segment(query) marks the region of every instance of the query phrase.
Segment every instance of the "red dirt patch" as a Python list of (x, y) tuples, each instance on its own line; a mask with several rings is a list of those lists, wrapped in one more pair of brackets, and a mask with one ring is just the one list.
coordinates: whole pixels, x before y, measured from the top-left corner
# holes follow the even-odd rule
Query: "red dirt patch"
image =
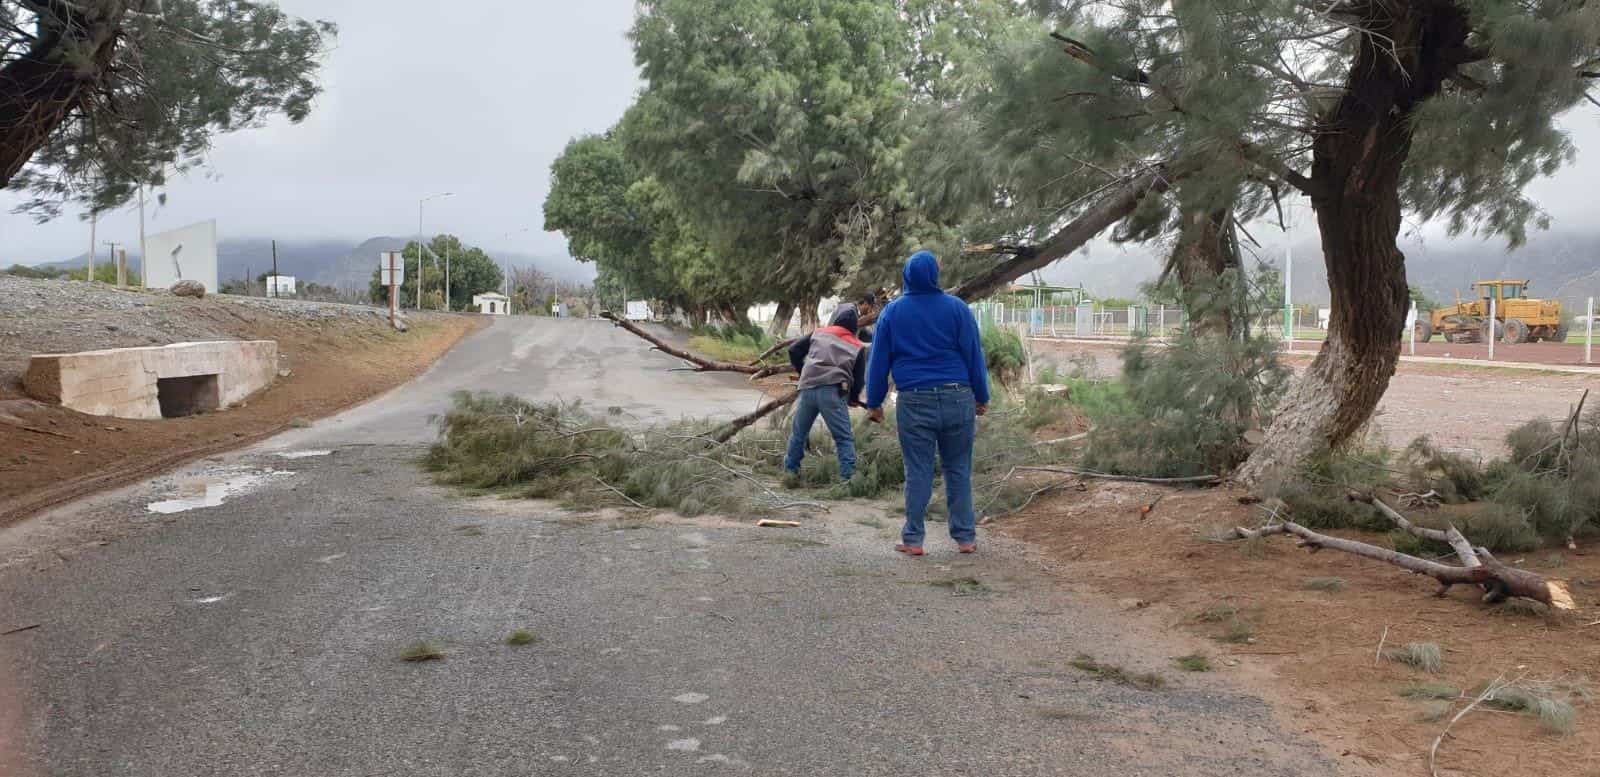
[(482, 322), (468, 317), (429, 316), (413, 322), (410, 334), (394, 333), (380, 322), (286, 322), (266, 315), (241, 315), (234, 337), (278, 340), (281, 366), (292, 373), (233, 409), (201, 415), (157, 421), (141, 421), (91, 416), (22, 398), (0, 398), (0, 526), (8, 525), (43, 509), (96, 491), (128, 483), (183, 463), (262, 439), (297, 423), (326, 416), (397, 386), (419, 373)]
[[(1443, 598), (1434, 597), (1434, 583), (1390, 566), (1333, 551), (1311, 554), (1282, 537), (1250, 544), (1209, 542), (1202, 537), (1210, 528), (1262, 524), (1262, 513), (1237, 502), (1242, 493), (1228, 489), (1178, 490), (1134, 484), (1090, 482), (1086, 491), (1050, 494), (1018, 516), (998, 523), (997, 530), (1038, 547), (1061, 573), (1117, 597), (1135, 597), (1171, 614), (1172, 626), (1211, 638), (1226, 628), (1195, 617), (1219, 601), (1240, 608), (1255, 627), (1254, 643), (1214, 644), (1217, 668), (1257, 687), (1293, 725), (1327, 743), (1335, 752), (1395, 774), (1428, 775), (1427, 751), (1446, 723), (1419, 720), (1424, 703), (1399, 697), (1402, 687), (1427, 682), (1446, 682), (1469, 693), (1503, 672), (1537, 678), (1581, 678), (1600, 667), (1600, 626), (1589, 625), (1600, 617), (1600, 553), (1546, 551), (1502, 558), (1571, 583), (1581, 614), (1558, 618), (1505, 615), (1478, 601), (1475, 590), (1460, 589)], [(1593, 705), (1579, 704), (1576, 732), (1563, 736), (1544, 734), (1530, 717), (1501, 712), (1476, 710), (1457, 723), (1440, 750), (1440, 774), (1597, 774), (1593, 753), (1600, 749), (1600, 724)], [(1418, 641), (1438, 643), (1444, 651), (1443, 671), (1433, 676), (1375, 656), (1386, 626), (1389, 647)], [(1302, 583), (1311, 577), (1339, 577), (1347, 583), (1341, 591), (1305, 590)], [(1160, 497), (1158, 506), (1146, 515), (1139, 509)]]

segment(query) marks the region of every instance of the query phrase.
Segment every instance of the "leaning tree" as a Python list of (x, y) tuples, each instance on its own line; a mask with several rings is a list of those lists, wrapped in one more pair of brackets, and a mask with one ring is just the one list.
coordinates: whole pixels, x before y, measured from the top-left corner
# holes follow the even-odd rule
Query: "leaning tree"
[[(976, 139), (982, 155), (942, 154), (954, 203), (977, 192), (1006, 214), (988, 248), (1011, 257), (974, 277), (964, 289), (980, 293), (1067, 255), (1103, 230), (1121, 223), (1124, 233), (1177, 232), (1192, 240), (1226, 226), (1214, 214), (1268, 212), (1285, 197), (1307, 198), (1317, 217), (1333, 306), (1328, 338), (1315, 360), (1284, 398), (1263, 443), (1236, 475), (1247, 484), (1264, 485), (1319, 452), (1349, 441), (1368, 420), (1394, 372), (1408, 298), (1404, 257), (1395, 244), (1403, 215), (1443, 220), (1452, 231), (1500, 235), (1517, 245), (1544, 218), (1522, 191), (1532, 178), (1558, 169), (1574, 152), (1555, 117), (1583, 101), (1600, 58), (1600, 8), (1568, 0), (1130, 0), (1117, 3), (1039, 3), (1057, 30), (1007, 71), (1003, 61), (991, 89), (957, 110), (950, 131)], [(1164, 199), (1177, 187), (1176, 208)]]
[(320, 89), (316, 79), (320, 56), (337, 30), (330, 22), (302, 20), (285, 14), (275, 3), (246, 0), (0, 0), (0, 189), (26, 191), (30, 198), (22, 207), (43, 219), (58, 215), (64, 202), (75, 201), (94, 212), (126, 203), (141, 187), (160, 186), (172, 172), (200, 163), (215, 134), (257, 125), (278, 113), (296, 122), (306, 118)]

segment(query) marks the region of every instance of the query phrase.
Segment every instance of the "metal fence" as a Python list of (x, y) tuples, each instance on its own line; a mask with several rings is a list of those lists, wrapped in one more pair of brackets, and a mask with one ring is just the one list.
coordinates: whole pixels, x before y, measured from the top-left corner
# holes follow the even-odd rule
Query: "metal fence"
[[(1182, 308), (1153, 305), (1110, 308), (1090, 303), (1073, 306), (1027, 307), (994, 302), (982, 302), (969, 305), (980, 322), (1008, 328), (1025, 328), (1029, 336), (1052, 338), (1129, 339), (1133, 337), (1172, 338), (1182, 333), (1189, 321)], [(1594, 298), (1561, 299), (1568, 332), (1564, 347), (1551, 348), (1555, 343), (1542, 343), (1530, 346), (1510, 346), (1486, 343), (1489, 359), (1555, 364), (1594, 364), (1593, 342), (1596, 317)], [(1326, 337), (1327, 309), (1296, 307), (1287, 310), (1264, 313), (1251, 322), (1253, 335), (1282, 341), (1287, 351), (1315, 350)], [(1475, 359), (1483, 359), (1483, 354), (1464, 355), (1461, 348), (1448, 349), (1437, 334), (1429, 344), (1414, 343), (1410, 334), (1416, 330), (1410, 326), (1396, 335), (1405, 351), (1412, 355)], [(1426, 319), (1427, 311), (1414, 313)]]

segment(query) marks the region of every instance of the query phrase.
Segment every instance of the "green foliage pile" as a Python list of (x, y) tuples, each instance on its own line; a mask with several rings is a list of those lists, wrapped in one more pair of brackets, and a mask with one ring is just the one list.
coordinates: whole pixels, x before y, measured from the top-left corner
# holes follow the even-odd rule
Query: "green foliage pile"
[(1019, 334), (1014, 330), (985, 321), (980, 328), (980, 337), (989, 373), (1003, 386), (1008, 387), (1016, 385), (1024, 376), (1027, 366), (1027, 358), (1025, 347)]
[(1540, 418), (1517, 427), (1507, 434), (1508, 456), (1485, 464), (1442, 449), (1423, 436), (1399, 453), (1359, 448), (1326, 454), (1300, 469), (1295, 478), (1272, 485), (1268, 493), (1284, 502), (1295, 521), (1312, 528), (1354, 528), (1390, 532), (1394, 549), (1415, 555), (1449, 554), (1449, 548), (1396, 530), (1373, 506), (1347, 498), (1351, 491), (1370, 493), (1388, 489), (1416, 494), (1432, 493), (1446, 506), (1438, 511), (1412, 511), (1408, 518), (1429, 529), (1452, 525), (1475, 544), (1496, 551), (1527, 551), (1546, 543), (1561, 543), (1593, 531), (1600, 516), (1600, 411), (1592, 411), (1579, 418), (1556, 422)]
[[(812, 431), (811, 449), (790, 492), (782, 491), (782, 462), (790, 427), (781, 417), (747, 429), (727, 444), (715, 445), (707, 436), (716, 426), (705, 421), (687, 421), (662, 427), (625, 428), (612, 416), (598, 417), (577, 404), (531, 403), (517, 397), (459, 392), (450, 411), (440, 419), (441, 435), (422, 461), (438, 482), (478, 492), (563, 500), (576, 506), (637, 504), (684, 514), (767, 515), (794, 509), (814, 509), (811, 499), (876, 498), (896, 492), (904, 483), (903, 463), (891, 413), (883, 425), (871, 424), (859, 413), (854, 425), (857, 465), (853, 480), (840, 484), (832, 440), (820, 422)], [(1026, 503), (1037, 486), (1013, 476), (1013, 466), (1048, 463), (1061, 452), (1032, 442), (1027, 405), (999, 401), (982, 420), (974, 451), (974, 499), (980, 515), (1001, 514)]]

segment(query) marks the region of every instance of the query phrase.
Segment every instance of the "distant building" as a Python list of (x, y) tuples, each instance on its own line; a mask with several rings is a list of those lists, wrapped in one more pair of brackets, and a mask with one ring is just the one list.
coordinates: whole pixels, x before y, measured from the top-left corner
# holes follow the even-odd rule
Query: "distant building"
[(268, 274), (266, 278), (266, 293), (268, 297), (296, 297), (296, 278), (293, 276)]
[(478, 308), (481, 314), (490, 315), (509, 315), (509, 297), (495, 292), (488, 292), (474, 295), (472, 304)]
[(564, 302), (555, 302), (551, 308), (551, 315), (558, 317), (568, 317), (568, 305)]

